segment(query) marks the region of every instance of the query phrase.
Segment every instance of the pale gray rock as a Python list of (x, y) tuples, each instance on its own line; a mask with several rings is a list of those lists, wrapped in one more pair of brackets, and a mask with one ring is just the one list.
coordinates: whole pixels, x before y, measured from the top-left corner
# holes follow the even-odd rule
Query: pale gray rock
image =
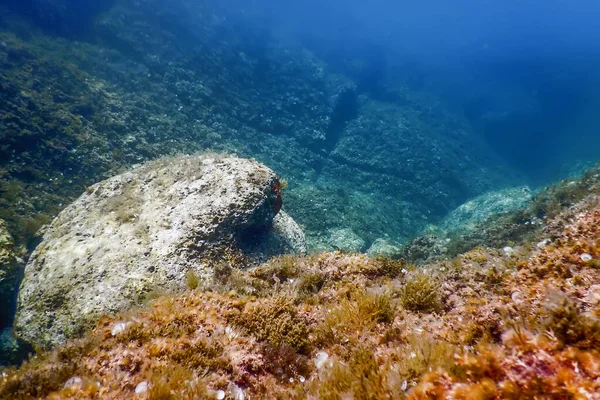
[(532, 191), (526, 186), (510, 188), (487, 192), (468, 201), (461, 205), (449, 214), (442, 222), (441, 227), (442, 231), (469, 231), (474, 229), (477, 225), (493, 215), (510, 212), (525, 207), (532, 197)]
[(393, 244), (382, 238), (378, 238), (371, 245), (367, 251), (367, 255), (371, 257), (381, 256), (390, 257), (400, 254), (401, 251), (399, 247)]
[(272, 237), (277, 241), (279, 247), (275, 247), (275, 251), (283, 253), (290, 253), (305, 254), (307, 251), (307, 246), (305, 234), (297, 223), (288, 214), (283, 211), (281, 211), (274, 217), (272, 229), (273, 233)]
[[(147, 292), (155, 290), (176, 290), (184, 288), (186, 271), (192, 270), (206, 282), (212, 275), (212, 266), (226, 257), (229, 252), (241, 251), (251, 259), (257, 244), (248, 238), (264, 235), (269, 240), (271, 225), (275, 216), (276, 193), (271, 186), (277, 183), (277, 177), (273, 171), (253, 160), (215, 155), (204, 155), (161, 159), (93, 185), (78, 199), (59, 214), (46, 230), (41, 243), (30, 258), (20, 290), (14, 330), (18, 337), (34, 345), (49, 348), (79, 334), (89, 323), (93, 323), (100, 315), (114, 313), (136, 304)], [(292, 219), (284, 214), (278, 218), (288, 223), (275, 225), (275, 240), (284, 244), (272, 247), (262, 256), (272, 256), (289, 249), (302, 248), (302, 233)]]
[(240, 244), (241, 250), (248, 256), (255, 260), (263, 262), (266, 261), (275, 254), (298, 254), (302, 255), (306, 254), (307, 250), (306, 238), (304, 233), (298, 224), (288, 214), (281, 210), (273, 219), (271, 227), (268, 231), (262, 230), (255, 231), (251, 230), (246, 231), (243, 239)]
[(359, 236), (350, 228), (345, 228), (341, 229), (331, 230), (329, 237), (328, 244), (337, 250), (349, 251), (350, 252), (360, 252), (365, 246), (365, 241)]

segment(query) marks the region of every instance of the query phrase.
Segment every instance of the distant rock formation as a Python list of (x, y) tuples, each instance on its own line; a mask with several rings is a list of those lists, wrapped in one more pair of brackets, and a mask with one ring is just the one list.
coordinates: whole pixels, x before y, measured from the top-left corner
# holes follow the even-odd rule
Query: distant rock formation
[(278, 179), (273, 171), (253, 160), (213, 155), (162, 158), (92, 186), (53, 221), (45, 232), (42, 242), (34, 252), (26, 268), (18, 299), (15, 331), (18, 337), (36, 346), (51, 347), (77, 335), (85, 326), (103, 314), (116, 312), (136, 304), (148, 292), (156, 290), (176, 290), (185, 287), (186, 276), (191, 270), (202, 282), (211, 277), (214, 266), (228, 258), (246, 256), (250, 263), (284, 252), (303, 252), (306, 247), (302, 231), (294, 221), (281, 210), (276, 220), (276, 229), (271, 229), (276, 212), (274, 205), (277, 200)]
[(532, 198), (532, 192), (530, 188), (526, 186), (519, 186), (521, 187), (509, 188), (487, 192), (468, 201), (458, 207), (447, 216), (442, 222), (441, 227), (443, 231), (457, 232), (464, 231), (471, 231), (475, 229), (477, 225), (493, 215), (501, 214), (511, 212), (525, 207)]

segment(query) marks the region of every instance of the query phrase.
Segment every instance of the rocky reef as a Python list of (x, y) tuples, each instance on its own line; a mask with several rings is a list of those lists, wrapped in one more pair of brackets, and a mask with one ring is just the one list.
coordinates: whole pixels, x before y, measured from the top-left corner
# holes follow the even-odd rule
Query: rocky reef
[(0, 369), (0, 399), (176, 399), (315, 398), (398, 399), (453, 398), (460, 399), (549, 398), (600, 399), (600, 168), (540, 190), (529, 190), (476, 134), (461, 112), (418, 87), (369, 88), (358, 63), (349, 75), (304, 47), (266, 28), (253, 2), (134, 0), (26, 0), (0, 4), (0, 303), (0, 364), (19, 364), (25, 350), (17, 338), (34, 346), (36, 351), (21, 365)]
[(600, 167), (596, 166), (584, 171), (580, 176), (566, 179), (531, 193), (528, 187), (521, 187), (489, 192), (466, 202), (448, 215), (438, 226), (429, 226), (422, 235), (403, 246), (401, 250), (394, 253), (392, 257), (400, 257), (415, 263), (420, 264), (440, 258), (450, 258), (479, 246), (501, 248), (509, 248), (516, 243), (534, 240), (543, 228), (546, 220), (553, 218), (565, 208), (570, 207), (589, 196), (600, 194)]
[[(236, 3), (235, 7), (185, 0), (170, 2), (121, 0), (95, 15), (86, 34), (53, 36), (6, 10), (0, 13), (0, 71), (2, 83), (0, 158), (0, 213), (18, 242), (34, 241), (37, 228), (48, 222), (87, 186), (135, 164), (161, 155), (211, 150), (255, 158), (288, 179), (287, 212), (304, 227), (310, 249), (333, 249), (331, 235), (339, 229), (349, 229), (362, 239), (364, 251), (379, 237), (403, 244), (426, 225), (436, 221), (467, 199), (508, 182), (510, 175), (464, 119), (433, 96), (401, 86), (383, 100), (360, 88), (356, 79), (338, 73), (305, 48), (257, 28), (251, 7)], [(68, 7), (78, 7), (71, 1), (55, 2), (52, 15), (71, 15)]]
[[(72, 340), (49, 352), (37, 354), (19, 368), (5, 370), (0, 379), (0, 398), (146, 398), (379, 398), (420, 399), (443, 398), (568, 398), (597, 399), (600, 392), (600, 267), (600, 199), (593, 184), (583, 191), (595, 172), (568, 186), (580, 188), (579, 195), (548, 214), (534, 234), (508, 248), (477, 247), (454, 258), (435, 261), (418, 268), (402, 260), (336, 252), (305, 256), (280, 256), (248, 271), (221, 265), (213, 270), (209, 284), (191, 288), (184, 294), (165, 294), (145, 305), (102, 319), (80, 339)], [(545, 200), (564, 198), (556, 188), (547, 189)]]
[[(49, 223), (90, 185), (160, 156), (211, 151), (258, 159), (288, 181), (285, 212), (302, 226), (308, 251), (366, 251), (386, 241), (395, 247), (405, 243), (466, 199), (508, 183), (511, 176), (486, 145), (479, 140), (463, 117), (429, 94), (400, 86), (383, 98), (365, 90), (355, 76), (345, 76), (306, 48), (260, 29), (255, 12), (248, 5), (229, 6), (185, 0), (171, 2), (122, 0), (99, 5), (93, 2), (31, 0), (25, 2), (9, 1), (0, 6), (0, 216), (14, 241), (15, 252), (25, 261), (40, 241), (40, 228)], [(10, 316), (0, 322), (0, 329), (10, 326)], [(0, 293), (9, 305), (15, 298)]]

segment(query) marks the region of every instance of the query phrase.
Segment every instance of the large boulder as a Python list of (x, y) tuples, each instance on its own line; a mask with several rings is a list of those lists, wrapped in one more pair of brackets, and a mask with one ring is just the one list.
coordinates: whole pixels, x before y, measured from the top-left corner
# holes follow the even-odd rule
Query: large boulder
[[(113, 313), (133, 305), (148, 292), (155, 290), (174, 290), (185, 287), (186, 274), (191, 270), (202, 280), (210, 279), (215, 264), (244, 254), (252, 262), (253, 254), (259, 254), (255, 261), (285, 251), (302, 251), (305, 247), (299, 227), (285, 213), (278, 217), (278, 229), (270, 229), (281, 204), (277, 177), (273, 171), (253, 160), (212, 155), (160, 159), (92, 186), (78, 199), (59, 214), (46, 230), (42, 241), (27, 264), (18, 299), (15, 330), (18, 337), (38, 347), (52, 347), (79, 333), (102, 314)], [(271, 245), (257, 252), (256, 238), (270, 241)], [(286, 232), (294, 232), (294, 237), (285, 238)]]

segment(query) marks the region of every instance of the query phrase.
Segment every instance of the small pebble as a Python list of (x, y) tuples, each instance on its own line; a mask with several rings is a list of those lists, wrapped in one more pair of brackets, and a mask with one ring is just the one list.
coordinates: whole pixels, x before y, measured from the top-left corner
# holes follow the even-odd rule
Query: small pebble
[(544, 247), (548, 247), (547, 246), (550, 241), (549, 239), (545, 239), (539, 242), (538, 242), (536, 246), (541, 249), (546, 248)]
[(518, 304), (523, 302), (523, 296), (521, 292), (517, 291), (516, 291), (511, 294), (511, 296), (512, 300), (516, 303), (518, 303)]
[(503, 248), (503, 252), (504, 251), (506, 255), (511, 255), (513, 252), (513, 248), (509, 246), (507, 246)]
[(225, 397), (225, 392), (223, 390), (219, 390), (217, 391), (215, 396), (217, 400), (223, 400)]
[(127, 323), (123, 322), (118, 322), (114, 324), (112, 328), (111, 333), (112, 336), (116, 336), (124, 331), (127, 327)]
[(83, 385), (83, 381), (82, 378), (76, 376), (69, 379), (67, 381), (64, 385), (64, 388), (77, 388), (81, 389)]
[(235, 400), (244, 400), (245, 398), (245, 394), (244, 392), (239, 386), (234, 383), (230, 383), (228, 386), (229, 391), (230, 390), (232, 398)]
[(329, 357), (327, 353), (323, 351), (321, 351), (317, 353), (315, 358), (314, 363), (317, 369), (319, 369), (324, 365), (328, 358)]
[(225, 329), (226, 336), (227, 336), (229, 340), (231, 340), (236, 339), (239, 335), (234, 329), (229, 326), (226, 326)]
[(147, 381), (143, 381), (138, 384), (135, 389), (135, 394), (138, 395), (146, 394), (148, 390), (148, 383)]

